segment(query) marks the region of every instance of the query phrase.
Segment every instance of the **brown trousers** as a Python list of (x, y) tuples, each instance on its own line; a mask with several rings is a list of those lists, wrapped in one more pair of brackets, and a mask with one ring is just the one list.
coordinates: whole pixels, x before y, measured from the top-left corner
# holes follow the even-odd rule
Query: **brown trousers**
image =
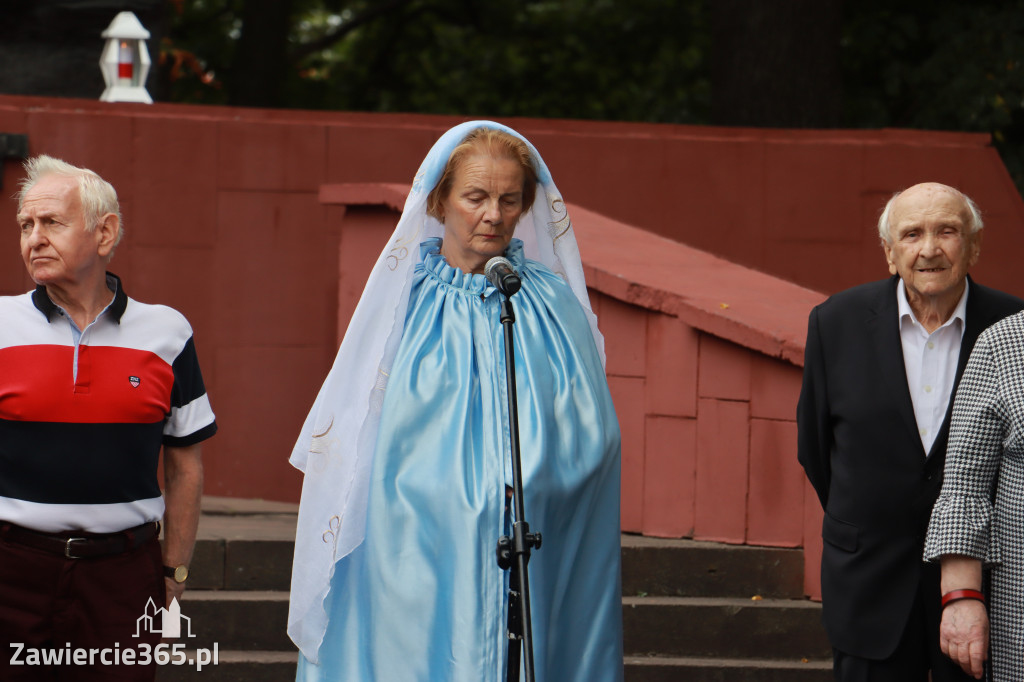
[[(114, 681), (151, 682), (155, 677), (156, 665), (108, 665), (116, 660), (123, 660), (123, 649), (152, 649), (160, 643), (160, 635), (139, 627), (139, 618), (145, 615), (148, 600), (152, 598), (157, 609), (165, 606), (165, 591), (160, 544), (157, 537), (124, 554), (92, 558), (72, 559), (0, 539), (0, 647), (0, 680), (7, 682), (87, 682)], [(77, 650), (86, 650), (78, 655), (82, 664), (62, 665), (28, 665), (33, 661), (42, 661), (44, 656), (68, 658)], [(12, 665), (12, 656), (24, 664)], [(93, 650), (91, 664), (88, 650)]]

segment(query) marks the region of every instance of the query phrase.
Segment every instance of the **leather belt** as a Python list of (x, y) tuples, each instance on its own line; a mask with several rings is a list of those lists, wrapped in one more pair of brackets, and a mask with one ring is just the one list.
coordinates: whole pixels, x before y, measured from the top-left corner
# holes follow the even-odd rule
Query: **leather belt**
[(92, 558), (122, 554), (137, 548), (158, 535), (160, 527), (158, 522), (152, 522), (115, 533), (89, 533), (82, 531), (66, 531), (59, 533), (47, 533), (26, 528), (7, 522), (0, 522), (0, 539), (71, 559)]

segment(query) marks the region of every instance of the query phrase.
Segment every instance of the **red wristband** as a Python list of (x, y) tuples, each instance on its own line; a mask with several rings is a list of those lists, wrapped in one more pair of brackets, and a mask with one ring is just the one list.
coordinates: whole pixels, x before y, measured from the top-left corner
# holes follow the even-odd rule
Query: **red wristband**
[(986, 600), (984, 594), (978, 590), (970, 589), (959, 589), (950, 591), (942, 596), (941, 604), (944, 609), (949, 604), (958, 601), (968, 599), (978, 600), (984, 604)]

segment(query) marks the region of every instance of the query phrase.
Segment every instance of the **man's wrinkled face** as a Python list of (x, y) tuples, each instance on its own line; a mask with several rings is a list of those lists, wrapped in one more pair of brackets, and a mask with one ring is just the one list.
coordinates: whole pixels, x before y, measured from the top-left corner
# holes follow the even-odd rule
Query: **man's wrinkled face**
[(100, 230), (87, 230), (77, 181), (73, 178), (54, 174), (42, 176), (27, 192), (17, 217), (21, 236), (21, 253), (29, 274), (37, 284), (66, 286), (81, 282), (100, 260)]
[(909, 300), (954, 298), (959, 299), (969, 268), (976, 263), (980, 252), (980, 235), (969, 233), (970, 211), (962, 197), (945, 186), (934, 184), (913, 186), (901, 194), (893, 203), (889, 222), (891, 242), (883, 244), (890, 272), (899, 275), (905, 283)]

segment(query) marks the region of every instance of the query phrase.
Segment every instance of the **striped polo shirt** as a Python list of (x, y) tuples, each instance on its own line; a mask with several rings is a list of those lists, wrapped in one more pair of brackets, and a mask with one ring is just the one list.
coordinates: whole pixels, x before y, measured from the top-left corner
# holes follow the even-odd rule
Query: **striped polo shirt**
[(113, 302), (81, 333), (68, 316), (48, 298), (44, 286), (20, 296), (0, 297), (0, 519), (45, 532), (68, 530), (114, 532), (162, 518), (164, 507), (156, 471), (162, 445), (189, 446), (212, 436), (217, 428), (202, 379), (189, 323), (180, 313), (166, 306), (144, 304), (127, 297), (117, 276), (107, 274), (108, 285), (114, 292)]

